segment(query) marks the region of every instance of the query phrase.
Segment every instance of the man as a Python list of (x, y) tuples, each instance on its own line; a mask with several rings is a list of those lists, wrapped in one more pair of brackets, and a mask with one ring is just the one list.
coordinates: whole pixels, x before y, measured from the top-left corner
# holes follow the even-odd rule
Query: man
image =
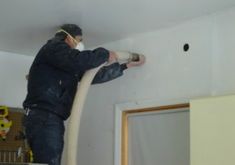
[(50, 165), (60, 165), (61, 155), (63, 150), (64, 140), (64, 121), (69, 117), (74, 97), (76, 92), (77, 84), (81, 79), (85, 71), (97, 67), (103, 63), (108, 62), (113, 63), (108, 66), (103, 67), (94, 78), (93, 83), (102, 83), (116, 78), (122, 75), (124, 70), (133, 66), (138, 66), (144, 63), (144, 59), (142, 59), (137, 62), (132, 62), (125, 64), (120, 64), (116, 62), (117, 56), (114, 52), (102, 48), (98, 48), (92, 51), (90, 50), (82, 51), (82, 30), (77, 25), (71, 24), (66, 24), (60, 27), (62, 28), (55, 34), (54, 38), (50, 39), (39, 51), (30, 69), (28, 77), (28, 92), (25, 100), (23, 106), (26, 111), (24, 122), (26, 136), (33, 153), (34, 162), (39, 163), (46, 163)]

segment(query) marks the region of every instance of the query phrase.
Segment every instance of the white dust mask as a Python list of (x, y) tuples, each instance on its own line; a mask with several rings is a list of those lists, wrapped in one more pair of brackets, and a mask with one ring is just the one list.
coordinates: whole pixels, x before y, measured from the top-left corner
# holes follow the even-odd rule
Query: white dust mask
[(84, 46), (83, 42), (79, 42), (76, 47), (77, 50), (81, 51), (85, 50), (85, 46)]

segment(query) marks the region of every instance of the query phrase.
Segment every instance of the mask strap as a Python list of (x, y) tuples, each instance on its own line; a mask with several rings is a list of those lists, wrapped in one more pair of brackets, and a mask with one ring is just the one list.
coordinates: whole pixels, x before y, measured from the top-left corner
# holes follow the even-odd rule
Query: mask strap
[(65, 33), (73, 39), (76, 43), (76, 44), (80, 43), (73, 37), (71, 36), (73, 35), (71, 35), (66, 31), (62, 29), (60, 29), (55, 33), (64, 32)]

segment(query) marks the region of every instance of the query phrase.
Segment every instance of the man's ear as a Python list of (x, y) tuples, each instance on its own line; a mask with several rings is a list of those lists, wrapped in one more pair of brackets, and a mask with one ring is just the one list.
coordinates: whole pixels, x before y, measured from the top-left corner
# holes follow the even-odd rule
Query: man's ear
[(70, 37), (67, 35), (64, 41), (71, 47), (72, 47), (72, 41), (71, 37)]
[(71, 40), (69, 36), (67, 35), (65, 39), (65, 42), (70, 43), (68, 42), (72, 42), (69, 40)]

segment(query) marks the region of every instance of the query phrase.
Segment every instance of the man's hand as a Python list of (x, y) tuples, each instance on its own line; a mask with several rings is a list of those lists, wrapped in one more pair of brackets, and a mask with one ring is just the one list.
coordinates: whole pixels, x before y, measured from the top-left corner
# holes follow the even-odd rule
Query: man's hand
[(111, 63), (116, 62), (118, 58), (117, 54), (115, 52), (111, 51), (109, 51), (109, 57), (108, 62)]
[(139, 61), (131, 61), (127, 63), (127, 68), (139, 66), (143, 65), (145, 62), (145, 56), (141, 55), (139, 57)]

